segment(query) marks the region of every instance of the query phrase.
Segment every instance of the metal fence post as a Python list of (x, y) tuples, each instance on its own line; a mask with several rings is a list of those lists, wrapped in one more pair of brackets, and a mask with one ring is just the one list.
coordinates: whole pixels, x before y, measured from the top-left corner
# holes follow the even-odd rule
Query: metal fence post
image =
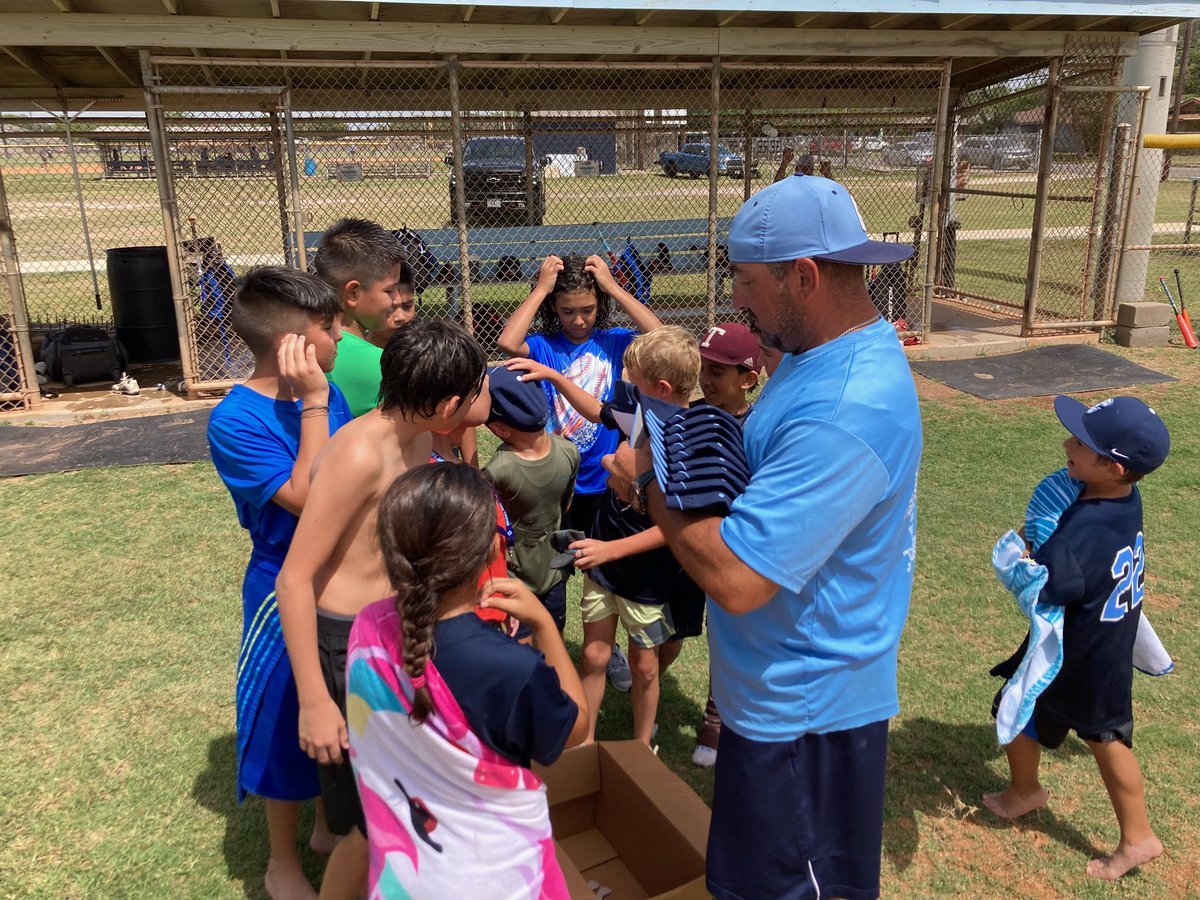
[[(271, 133), (271, 144), (274, 156), (273, 170), (276, 189), (276, 197), (279, 219), (280, 237), (285, 258), (290, 257), (295, 268), (301, 269), (299, 253), (289, 254), (289, 234), (293, 232), (292, 226), (289, 220), (289, 201), (284, 169), (285, 145), (281, 123), (280, 109), (278, 105), (269, 114)], [(302, 237), (299, 243), (304, 243)]]
[(931, 171), (940, 173), (940, 184), (935, 187), (931, 176), (929, 186), (929, 220), (926, 243), (926, 266), (923, 305), (922, 342), (927, 344), (931, 331), (933, 300), (937, 278), (943, 227), (941, 211), (948, 196), (951, 151), (949, 145), (953, 139), (953, 131), (948, 128), (951, 67), (951, 62), (946, 60), (941, 74), (935, 135), (934, 154), (931, 164)]
[(708, 170), (709, 186), (707, 260), (706, 275), (707, 287), (706, 310), (706, 328), (714, 326), (717, 295), (717, 224), (718, 172), (717, 144), (719, 137), (720, 67), (720, 57), (714, 57), (712, 61), (709, 137), (709, 166)]
[(1027, 270), (1022, 334), (1028, 336), (1034, 329), (1045, 225), (1046, 204), (1049, 193), (1060, 96), (1058, 81), (1062, 62), (1060, 58), (1050, 60), (1046, 91), (1046, 104), (1041, 141), (1038, 178), (1035, 196), (1030, 247)]
[(467, 229), (465, 189), (463, 166), (464, 143), (462, 130), (459, 82), (460, 63), (456, 57), (452, 56), (447, 59), (447, 70), (449, 86), (455, 193), (454, 199), (459, 246), (460, 279), (463, 309), (463, 323), (470, 334), (474, 332), (468, 235)]
[(21, 402), (31, 409), (41, 405), (42, 399), (38, 385), (33, 352), (28, 312), (19, 269), (19, 265), (4, 185), (3, 172), (0, 170), (0, 257), (3, 261), (10, 302), (12, 322), (10, 330), (16, 343), (19, 364), (20, 392), (10, 400), (6, 394), (0, 394), (0, 402)]
[(305, 223), (300, 194), (300, 186), (297, 162), (297, 151), (294, 133), (292, 116), (291, 93), (289, 88), (282, 93), (287, 160), (291, 186), (291, 209), (293, 230), (295, 234), (297, 267), (302, 271), (308, 271), (307, 250), (305, 244)]
[(1116, 125), (1115, 135), (1105, 143), (1112, 142), (1111, 162), (1101, 226), (1099, 255), (1095, 280), (1091, 287), (1091, 298), (1094, 319), (1105, 318), (1111, 309), (1113, 294), (1112, 273), (1114, 258), (1119, 252), (1118, 235), (1122, 194), (1127, 158), (1130, 126), (1127, 122)]
[(148, 131), (150, 135), (164, 228), (164, 236), (173, 293), (177, 329), (180, 345), (182, 375), (184, 388), (190, 390), (190, 385), (197, 380), (198, 375), (193, 354), (193, 345), (188, 313), (190, 300), (183, 276), (177, 230), (178, 211), (172, 176), (170, 155), (166, 144), (163, 111), (156, 89), (158, 78), (154, 72), (148, 51), (142, 50), (139, 54), (142, 75)]
[[(92, 282), (96, 309), (101, 310), (102, 304), (95, 263), (94, 253), (81, 185), (75, 146), (73, 141), (71, 125), (72, 119), (64, 103), (62, 118), (64, 126), (68, 151), (71, 161), (72, 173)], [(94, 104), (89, 101), (76, 115), (81, 114)]]

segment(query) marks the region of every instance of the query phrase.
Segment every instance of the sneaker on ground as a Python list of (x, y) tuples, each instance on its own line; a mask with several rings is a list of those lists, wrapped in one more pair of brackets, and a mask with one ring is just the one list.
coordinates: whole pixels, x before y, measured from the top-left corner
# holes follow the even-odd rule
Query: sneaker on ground
[(713, 748), (698, 744), (695, 748), (692, 759), (693, 763), (697, 766), (707, 768), (714, 766), (717, 759), (717, 750)]
[(607, 665), (607, 675), (614, 688), (622, 692), (630, 692), (632, 684), (632, 678), (627, 657), (619, 645), (613, 645), (611, 657)]

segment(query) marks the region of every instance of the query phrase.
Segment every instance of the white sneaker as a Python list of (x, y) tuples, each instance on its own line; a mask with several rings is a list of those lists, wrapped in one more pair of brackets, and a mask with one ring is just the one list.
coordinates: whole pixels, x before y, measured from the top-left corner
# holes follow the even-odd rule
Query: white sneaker
[(630, 692), (632, 684), (632, 678), (627, 657), (619, 645), (613, 645), (612, 654), (607, 665), (607, 675), (614, 688), (622, 692)]
[(697, 766), (705, 768), (713, 767), (717, 759), (717, 750), (713, 748), (702, 745), (696, 745), (692, 758), (693, 763)]
[(137, 381), (126, 373), (122, 373), (120, 381), (112, 386), (112, 391), (116, 393), (120, 393), (128, 395), (136, 395), (140, 394), (140, 387)]

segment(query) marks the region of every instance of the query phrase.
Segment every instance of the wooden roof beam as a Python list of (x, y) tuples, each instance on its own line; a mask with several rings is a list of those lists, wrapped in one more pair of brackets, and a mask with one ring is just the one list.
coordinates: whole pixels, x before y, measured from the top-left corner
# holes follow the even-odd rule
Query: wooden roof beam
[(556, 25), (560, 23), (570, 10), (568, 7), (561, 7), (557, 8), (551, 8), (548, 22), (552, 25)]
[(270, 0), (269, 4), (271, 16), (276, 19), (282, 18), (280, 9), (279, 0)]
[(71, 0), (52, 0), (56, 8), (65, 13), (74, 11), (70, 1)]
[(1046, 15), (1044, 16), (1036, 16), (1025, 19), (1017, 20), (1012, 23), (1010, 30), (1015, 31), (1026, 31), (1036, 29), (1060, 17), (1052, 15)]
[(475, 5), (466, 5), (463, 9), (461, 20), (463, 24), (469, 23), (476, 8)]
[(796, 14), (793, 23), (793, 28), (802, 28), (807, 26), (808, 24), (821, 17), (822, 13), (810, 13), (808, 14)]
[(380, 12), (380, 2), (372, 2), (369, 7), (369, 21), (378, 21)]
[(988, 15), (969, 14), (971, 15), (949, 16), (942, 16), (939, 28), (946, 30), (960, 30), (989, 18)]
[[(209, 86), (215, 86), (216, 82), (211, 67), (202, 64), (201, 69)], [(207, 58), (204, 52), (194, 46), (191, 50), (193, 56), (199, 59), (203, 59)]]
[(119, 50), (102, 47), (95, 48), (109, 65), (132, 87), (141, 87), (140, 73), (121, 56)]
[(634, 20), (636, 25), (639, 27), (646, 25), (658, 10), (651, 9), (646, 11), (635, 14)]
[(25, 48), (4, 46), (0, 48), (10, 57), (21, 66), (36, 77), (55, 87), (65, 87), (67, 83), (63, 76)]
[(725, 27), (731, 24), (741, 13), (741, 11), (732, 11), (725, 15), (719, 18), (717, 22), (717, 27)]
[(905, 18), (908, 14), (904, 13), (895, 13), (897, 14), (869, 15), (866, 18), (867, 27), (871, 29), (876, 29), (881, 28), (890, 23), (894, 23), (897, 20)]
[(179, 15), (179, 9), (178, 0), (162, 0), (164, 6), (170, 15)]

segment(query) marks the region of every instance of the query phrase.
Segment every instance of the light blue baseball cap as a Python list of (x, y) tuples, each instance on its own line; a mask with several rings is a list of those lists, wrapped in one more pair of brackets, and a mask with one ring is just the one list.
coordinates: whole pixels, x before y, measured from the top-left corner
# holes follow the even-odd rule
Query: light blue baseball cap
[(870, 240), (858, 209), (848, 190), (841, 184), (822, 177), (792, 175), (753, 194), (742, 206), (731, 223), (728, 246), (729, 258), (732, 263), (772, 263), (804, 258), (813, 258), (848, 264), (875, 265), (899, 262), (909, 258), (915, 250), (911, 245)]

